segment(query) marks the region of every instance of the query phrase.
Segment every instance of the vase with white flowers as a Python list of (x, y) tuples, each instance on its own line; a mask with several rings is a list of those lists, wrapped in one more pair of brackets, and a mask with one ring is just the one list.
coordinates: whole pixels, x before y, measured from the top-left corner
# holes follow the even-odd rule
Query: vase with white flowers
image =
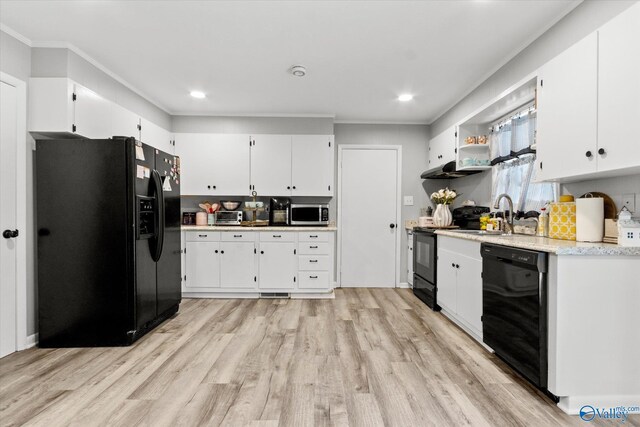
[(445, 188), (431, 194), (431, 199), (437, 204), (433, 217), (433, 222), (436, 227), (443, 227), (451, 225), (452, 221), (452, 215), (448, 206), (459, 196), (456, 191)]

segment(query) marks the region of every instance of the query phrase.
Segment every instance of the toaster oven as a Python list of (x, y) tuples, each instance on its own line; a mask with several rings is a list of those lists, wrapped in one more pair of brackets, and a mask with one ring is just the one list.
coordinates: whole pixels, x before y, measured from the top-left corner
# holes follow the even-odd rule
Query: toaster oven
[(215, 213), (215, 225), (240, 225), (243, 219), (243, 211), (219, 211)]

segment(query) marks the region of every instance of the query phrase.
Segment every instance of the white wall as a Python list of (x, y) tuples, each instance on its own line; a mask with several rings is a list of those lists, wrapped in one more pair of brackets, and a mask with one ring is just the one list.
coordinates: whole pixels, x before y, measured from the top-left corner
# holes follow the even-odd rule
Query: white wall
[[(401, 243), (401, 282), (407, 282), (407, 273), (406, 269), (407, 261), (407, 237), (404, 227), (404, 221), (410, 219), (417, 219), (421, 207), (426, 207), (429, 203), (427, 195), (422, 186), (420, 175), (427, 167), (427, 142), (429, 138), (429, 127), (424, 125), (348, 124), (334, 124), (334, 130), (336, 146), (343, 144), (402, 145), (402, 196), (414, 196), (414, 206), (402, 206), (402, 216), (398, 226), (402, 234)], [(337, 218), (337, 197), (330, 204), (330, 217)], [(366, 215), (368, 210), (374, 208), (376, 201), (372, 200), (371, 206), (363, 207), (361, 215)], [(336, 154), (336, 172), (338, 169), (337, 158)]]
[(176, 133), (227, 133), (250, 134), (306, 134), (329, 135), (333, 134), (333, 118), (327, 117), (246, 117), (222, 116), (172, 116), (172, 130)]

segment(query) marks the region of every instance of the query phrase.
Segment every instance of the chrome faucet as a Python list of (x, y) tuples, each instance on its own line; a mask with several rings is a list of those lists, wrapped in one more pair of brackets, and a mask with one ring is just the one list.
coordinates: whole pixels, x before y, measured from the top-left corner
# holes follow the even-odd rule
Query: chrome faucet
[(512, 234), (514, 230), (513, 221), (513, 202), (511, 198), (508, 194), (504, 193), (498, 196), (496, 200), (494, 205), (494, 209), (499, 209), (501, 200), (504, 198), (506, 199), (508, 203), (509, 215), (509, 219), (504, 221), (505, 225), (504, 230), (505, 234)]

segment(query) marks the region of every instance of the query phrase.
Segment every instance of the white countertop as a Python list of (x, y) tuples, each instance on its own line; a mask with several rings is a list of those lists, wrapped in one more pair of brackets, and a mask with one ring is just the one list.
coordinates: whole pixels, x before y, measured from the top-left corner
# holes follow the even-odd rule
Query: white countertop
[(338, 227), (334, 226), (260, 226), (256, 227), (242, 226), (206, 226), (184, 225), (181, 226), (181, 230), (186, 231), (291, 231), (295, 232), (318, 231), (336, 231)]
[(507, 246), (551, 253), (559, 255), (597, 255), (620, 256), (640, 256), (640, 247), (625, 247), (613, 244), (603, 243), (591, 243), (562, 240), (534, 236), (515, 234), (517, 235), (481, 235), (470, 233), (463, 233), (447, 230), (437, 230), (435, 233), (439, 235)]

